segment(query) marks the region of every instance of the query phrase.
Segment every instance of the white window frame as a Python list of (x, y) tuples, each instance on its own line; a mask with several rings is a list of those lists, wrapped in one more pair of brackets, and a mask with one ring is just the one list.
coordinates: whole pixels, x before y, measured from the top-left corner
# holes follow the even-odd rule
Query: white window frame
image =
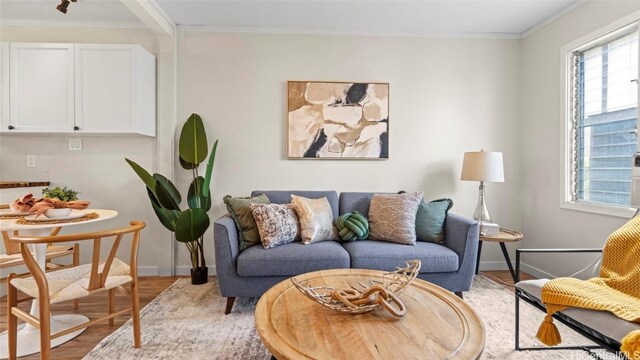
[[(560, 208), (620, 217), (629, 218), (635, 214), (635, 209), (629, 207), (580, 201), (573, 201), (572, 196), (572, 180), (573, 172), (572, 165), (569, 159), (573, 156), (572, 141), (572, 102), (573, 98), (571, 81), (573, 77), (573, 52), (595, 46), (604, 40), (611, 39), (640, 25), (640, 10), (565, 45), (561, 49), (561, 122), (561, 132), (560, 157)], [(639, 90), (638, 106), (640, 110), (640, 88)]]

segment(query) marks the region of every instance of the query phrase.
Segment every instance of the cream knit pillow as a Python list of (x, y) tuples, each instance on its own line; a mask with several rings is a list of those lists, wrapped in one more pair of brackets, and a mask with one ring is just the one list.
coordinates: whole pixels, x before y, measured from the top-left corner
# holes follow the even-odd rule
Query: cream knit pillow
[(370, 203), (369, 213), (370, 239), (375, 240), (387, 241), (402, 244), (415, 245), (416, 241), (416, 233), (415, 228), (416, 214), (423, 197), (423, 192), (412, 192), (414, 193), (392, 194), (375, 194)]

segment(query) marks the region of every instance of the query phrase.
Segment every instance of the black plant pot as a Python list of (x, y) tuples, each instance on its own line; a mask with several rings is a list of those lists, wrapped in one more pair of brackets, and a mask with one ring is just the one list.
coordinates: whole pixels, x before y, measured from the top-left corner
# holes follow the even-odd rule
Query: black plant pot
[(208, 268), (206, 267), (199, 267), (195, 269), (191, 269), (191, 281), (192, 285), (199, 285), (204, 284), (208, 282)]

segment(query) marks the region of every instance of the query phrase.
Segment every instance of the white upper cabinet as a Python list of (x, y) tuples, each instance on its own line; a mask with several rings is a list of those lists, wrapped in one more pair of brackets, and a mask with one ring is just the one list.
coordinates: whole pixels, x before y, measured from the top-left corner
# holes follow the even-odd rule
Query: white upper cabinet
[(9, 125), (9, 55), (9, 43), (0, 43), (0, 127), (5, 128)]
[(74, 123), (74, 46), (70, 44), (32, 43), (12, 43), (10, 47), (9, 77), (10, 89), (9, 93), (10, 101), (9, 109), (10, 115), (10, 122), (6, 129), (18, 132), (67, 132), (73, 129)]
[(139, 45), (77, 44), (50, 44), (12, 43), (9, 52), (10, 92), (9, 121), (3, 121), (1, 132), (9, 132), (97, 134), (141, 134), (154, 137), (156, 133), (156, 61), (154, 56)]
[(78, 132), (87, 133), (138, 133), (155, 137), (155, 90), (155, 57), (138, 45), (90, 45), (76, 44), (75, 71), (75, 91), (76, 97), (75, 106), (75, 124), (78, 128)]

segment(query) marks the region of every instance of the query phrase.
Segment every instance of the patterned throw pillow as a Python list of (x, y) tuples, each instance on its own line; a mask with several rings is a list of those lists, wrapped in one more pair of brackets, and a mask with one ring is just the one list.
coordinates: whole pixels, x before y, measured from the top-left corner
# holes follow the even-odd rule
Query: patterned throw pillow
[(254, 197), (233, 197), (229, 195), (224, 196), (223, 200), (226, 205), (228, 211), (235, 223), (238, 230), (238, 234), (239, 250), (242, 251), (249, 247), (256, 245), (260, 243), (260, 238), (257, 226), (251, 211), (249, 205), (253, 203), (264, 204), (269, 204), (271, 200), (264, 194)]
[(294, 195), (291, 195), (292, 200), (291, 205), (296, 213), (300, 223), (301, 236), (303, 244), (308, 244), (328, 240), (338, 240), (337, 232), (333, 224), (333, 211), (326, 197), (316, 199), (312, 199)]
[(299, 239), (299, 228), (298, 219), (295, 213), (289, 204), (250, 204), (251, 211), (256, 222), (263, 247), (267, 249), (283, 244), (292, 242)]
[(411, 245), (415, 245), (416, 241), (416, 232), (415, 228), (416, 214), (423, 197), (423, 192), (412, 192), (414, 193), (394, 194), (375, 194), (370, 203), (369, 213), (370, 239)]

